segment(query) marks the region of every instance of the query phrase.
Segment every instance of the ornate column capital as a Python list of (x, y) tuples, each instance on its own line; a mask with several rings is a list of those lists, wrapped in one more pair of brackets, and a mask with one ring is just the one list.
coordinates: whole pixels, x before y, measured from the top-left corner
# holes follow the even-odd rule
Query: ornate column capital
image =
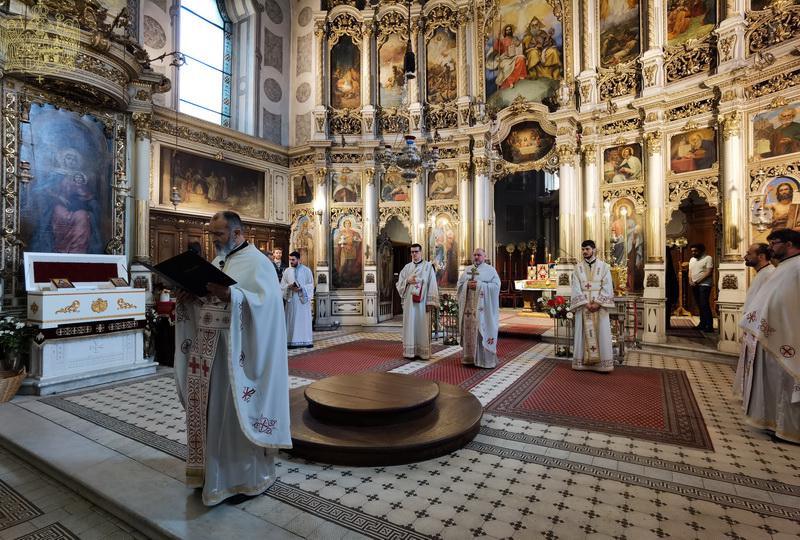
[(576, 147), (571, 144), (562, 144), (557, 147), (556, 152), (559, 158), (559, 163), (563, 165), (574, 165), (574, 161), (576, 153)]
[(468, 162), (460, 162), (458, 166), (460, 171), (462, 175), (462, 177), (466, 177), (468, 175), (469, 171), (470, 163)]
[(375, 169), (370, 167), (371, 168), (365, 168), (362, 173), (366, 183), (366, 185), (374, 186), (375, 182)]
[(473, 160), (475, 164), (477, 174), (483, 175), (488, 174), (489, 170), (489, 159), (485, 157), (477, 157)]
[(327, 167), (320, 167), (315, 170), (315, 175), (316, 181), (318, 185), (324, 185), (327, 179), (327, 175), (328, 171)]
[(472, 21), (473, 17), (471, 9), (468, 7), (462, 7), (458, 9), (457, 23), (462, 26)]
[(323, 20), (317, 20), (314, 24), (314, 34), (318, 39), (324, 37), (327, 31), (327, 21)]
[(736, 110), (720, 115), (718, 120), (722, 129), (723, 140), (727, 140), (734, 136), (739, 136), (741, 127), (741, 113)]
[(646, 144), (648, 155), (652, 156), (660, 151), (662, 147), (662, 135), (660, 131), (651, 131), (644, 134), (644, 139)]
[(150, 139), (151, 135), (152, 114), (141, 112), (134, 112), (132, 115), (132, 120), (137, 140)]
[(596, 156), (597, 146), (594, 144), (586, 144), (582, 146), (583, 159), (585, 164), (590, 165), (596, 163)]

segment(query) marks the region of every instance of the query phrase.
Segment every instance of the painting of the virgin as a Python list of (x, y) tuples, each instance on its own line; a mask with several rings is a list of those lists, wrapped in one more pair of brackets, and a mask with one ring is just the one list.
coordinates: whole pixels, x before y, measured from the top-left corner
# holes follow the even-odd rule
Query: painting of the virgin
[(20, 191), (21, 233), (25, 251), (60, 253), (103, 253), (112, 235), (112, 200), (113, 142), (106, 134), (103, 125), (92, 116), (78, 114), (49, 105), (31, 104), (28, 123), (22, 124), (20, 159), (31, 164), (31, 182)]

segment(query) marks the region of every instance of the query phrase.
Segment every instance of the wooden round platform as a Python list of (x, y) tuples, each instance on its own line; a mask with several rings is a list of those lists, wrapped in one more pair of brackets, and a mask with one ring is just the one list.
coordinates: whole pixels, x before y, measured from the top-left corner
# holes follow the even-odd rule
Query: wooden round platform
[[(447, 454), (467, 444), (478, 432), (483, 409), (479, 401), (470, 393), (456, 386), (428, 381), (409, 375), (382, 373), (370, 373), (335, 377), (314, 383), (312, 387), (331, 380), (331, 385), (321, 384), (323, 391), (300, 388), (290, 391), (293, 455), (325, 463), (362, 466), (393, 465), (425, 460)], [(323, 417), (311, 413), (307, 393), (317, 402), (325, 402)], [(438, 394), (427, 404), (414, 406), (413, 402), (424, 403), (424, 396), (431, 394), (430, 383), (438, 387)], [(378, 423), (364, 422), (361, 416), (376, 418), (384, 417), (384, 422)], [(391, 411), (383, 414), (372, 413), (377, 406)], [(355, 383), (359, 381), (372, 381), (369, 389)], [(374, 405), (370, 406), (361, 399), (368, 394)], [(415, 399), (408, 395), (408, 388), (415, 388)], [(338, 403), (334, 392), (349, 389), (340, 393)], [(335, 412), (333, 418), (324, 414)]]
[(380, 425), (393, 424), (411, 420), (429, 413), (439, 393), (439, 385), (435, 382), (393, 373), (363, 373), (330, 377), (313, 383), (304, 390), (310, 414), (318, 420), (328, 423), (359, 425)]

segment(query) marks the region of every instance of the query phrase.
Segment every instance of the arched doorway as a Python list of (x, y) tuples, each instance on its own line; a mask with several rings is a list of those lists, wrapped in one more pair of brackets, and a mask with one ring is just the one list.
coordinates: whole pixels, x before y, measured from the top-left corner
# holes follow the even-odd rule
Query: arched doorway
[[(693, 189), (682, 199), (680, 205), (672, 211), (666, 230), (667, 245), (666, 256), (667, 335), (689, 344), (706, 346), (715, 348), (718, 340), (717, 287), (717, 270), (720, 258), (720, 253), (718, 228), (719, 216), (717, 209), (702, 195)], [(700, 323), (700, 309), (698, 298), (702, 302), (702, 289), (690, 284), (689, 275), (689, 263), (691, 256), (691, 247), (697, 244), (702, 245), (706, 254), (711, 256), (714, 268), (711, 275), (710, 306), (713, 319), (714, 332), (702, 332), (698, 327)]]
[(379, 322), (391, 319), (395, 316), (402, 313), (402, 303), (396, 288), (397, 279), (401, 270), (410, 260), (410, 253), (409, 248), (412, 241), (409, 230), (405, 224), (396, 216), (391, 216), (382, 227), (377, 240), (378, 268), (379, 277), (378, 281), (379, 297)]

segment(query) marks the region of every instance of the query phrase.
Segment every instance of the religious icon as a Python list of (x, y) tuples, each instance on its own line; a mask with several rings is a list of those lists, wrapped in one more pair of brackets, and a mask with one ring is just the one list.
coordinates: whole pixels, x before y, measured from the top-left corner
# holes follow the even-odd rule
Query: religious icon
[(361, 107), (360, 82), (360, 51), (349, 36), (342, 36), (332, 48), (330, 53), (331, 75), (331, 106), (336, 109), (356, 109)]
[(58, 289), (69, 288), (74, 288), (73, 283), (69, 279), (63, 278), (54, 278), (50, 280), (52, 285)]
[(402, 177), (399, 171), (390, 169), (383, 177), (381, 192), (381, 200), (388, 202), (394, 201), (399, 202), (408, 201), (409, 197), (408, 186), (406, 182)]
[(125, 278), (121, 277), (113, 277), (108, 281), (115, 287), (127, 287), (128, 283)]
[(434, 216), (429, 238), (429, 252), (431, 256), (431, 261), (434, 267), (439, 287), (451, 288), (457, 284), (458, 276), (457, 231), (453, 223), (454, 219), (449, 213), (443, 212)]
[(716, 131), (711, 128), (698, 129), (671, 137), (671, 157), (670, 161), (672, 173), (680, 173), (711, 168), (717, 161)]
[(692, 39), (701, 39), (710, 34), (716, 24), (717, 1), (713, 0), (669, 0), (667, 11), (667, 28), (669, 45), (676, 45)]
[(439, 27), (433, 33), (427, 43), (427, 60), (426, 67), (427, 99), (428, 103), (435, 104), (452, 101), (457, 98), (457, 63), (456, 58), (457, 54), (456, 35), (453, 31), (445, 27)]
[(294, 204), (306, 204), (312, 202), (313, 198), (313, 191), (310, 183), (306, 175), (296, 176), (293, 181), (293, 188)]
[(642, 163), (641, 159), (642, 151), (641, 145), (637, 143), (608, 148), (603, 152), (604, 160), (604, 180), (611, 183), (634, 181), (640, 180), (642, 172)]
[(31, 182), (20, 194), (21, 237), (26, 250), (55, 253), (103, 253), (112, 236), (113, 139), (106, 135), (104, 126), (93, 117), (46, 105), (34, 103), (30, 105), (29, 123), (21, 124), (20, 160), (31, 163)]
[(389, 35), (385, 42), (379, 48), (379, 102), (382, 108), (398, 108), (402, 106), (402, 94), (404, 83), (404, 68), (403, 63), (406, 43), (399, 34), (394, 33)]
[(456, 171), (452, 169), (442, 169), (431, 172), (429, 177), (428, 194), (428, 198), (432, 200), (454, 199), (457, 198), (457, 178)]
[(755, 205), (753, 213), (763, 225), (761, 231), (757, 226), (753, 226), (752, 237), (754, 242), (766, 242), (766, 237), (772, 232), (784, 228), (791, 228), (800, 231), (800, 181), (791, 177), (779, 176), (769, 181), (765, 186), (763, 199)]
[(516, 164), (538, 161), (548, 154), (552, 149), (555, 143), (555, 137), (545, 132), (537, 122), (529, 121), (514, 125), (508, 135), (501, 143), (501, 152), (504, 160)]
[(336, 172), (332, 184), (332, 199), (334, 203), (349, 202), (361, 202), (361, 188), (358, 175), (352, 172)]
[(528, 101), (540, 101), (554, 95), (562, 78), (563, 66), (563, 27), (561, 10), (556, 14), (551, 4), (546, 2), (519, 2), (515, 0), (497, 0), (497, 10), (485, 43), (485, 77), (487, 105), (500, 109), (510, 104), (516, 97), (521, 96)]
[(759, 114), (754, 117), (753, 124), (754, 153), (763, 158), (789, 154), (800, 152), (800, 118), (798, 118), (798, 110), (800, 103), (797, 102)]
[(643, 291), (644, 279), (644, 234), (642, 216), (636, 213), (634, 203), (626, 198), (621, 198), (615, 202), (611, 208), (610, 221), (610, 263), (616, 266), (627, 268), (627, 291)]
[(640, 0), (599, 0), (599, 33), (601, 66), (607, 68), (631, 61), (640, 54)]
[(362, 286), (362, 232), (354, 216), (347, 215), (342, 217), (339, 222), (339, 226), (333, 231), (333, 248), (334, 252), (333, 261), (332, 283), (334, 288), (358, 288)]
[(302, 263), (313, 270), (315, 268), (314, 247), (314, 221), (309, 216), (305, 215), (299, 217), (292, 231), (290, 240), (291, 250), (295, 250), (300, 253)]

